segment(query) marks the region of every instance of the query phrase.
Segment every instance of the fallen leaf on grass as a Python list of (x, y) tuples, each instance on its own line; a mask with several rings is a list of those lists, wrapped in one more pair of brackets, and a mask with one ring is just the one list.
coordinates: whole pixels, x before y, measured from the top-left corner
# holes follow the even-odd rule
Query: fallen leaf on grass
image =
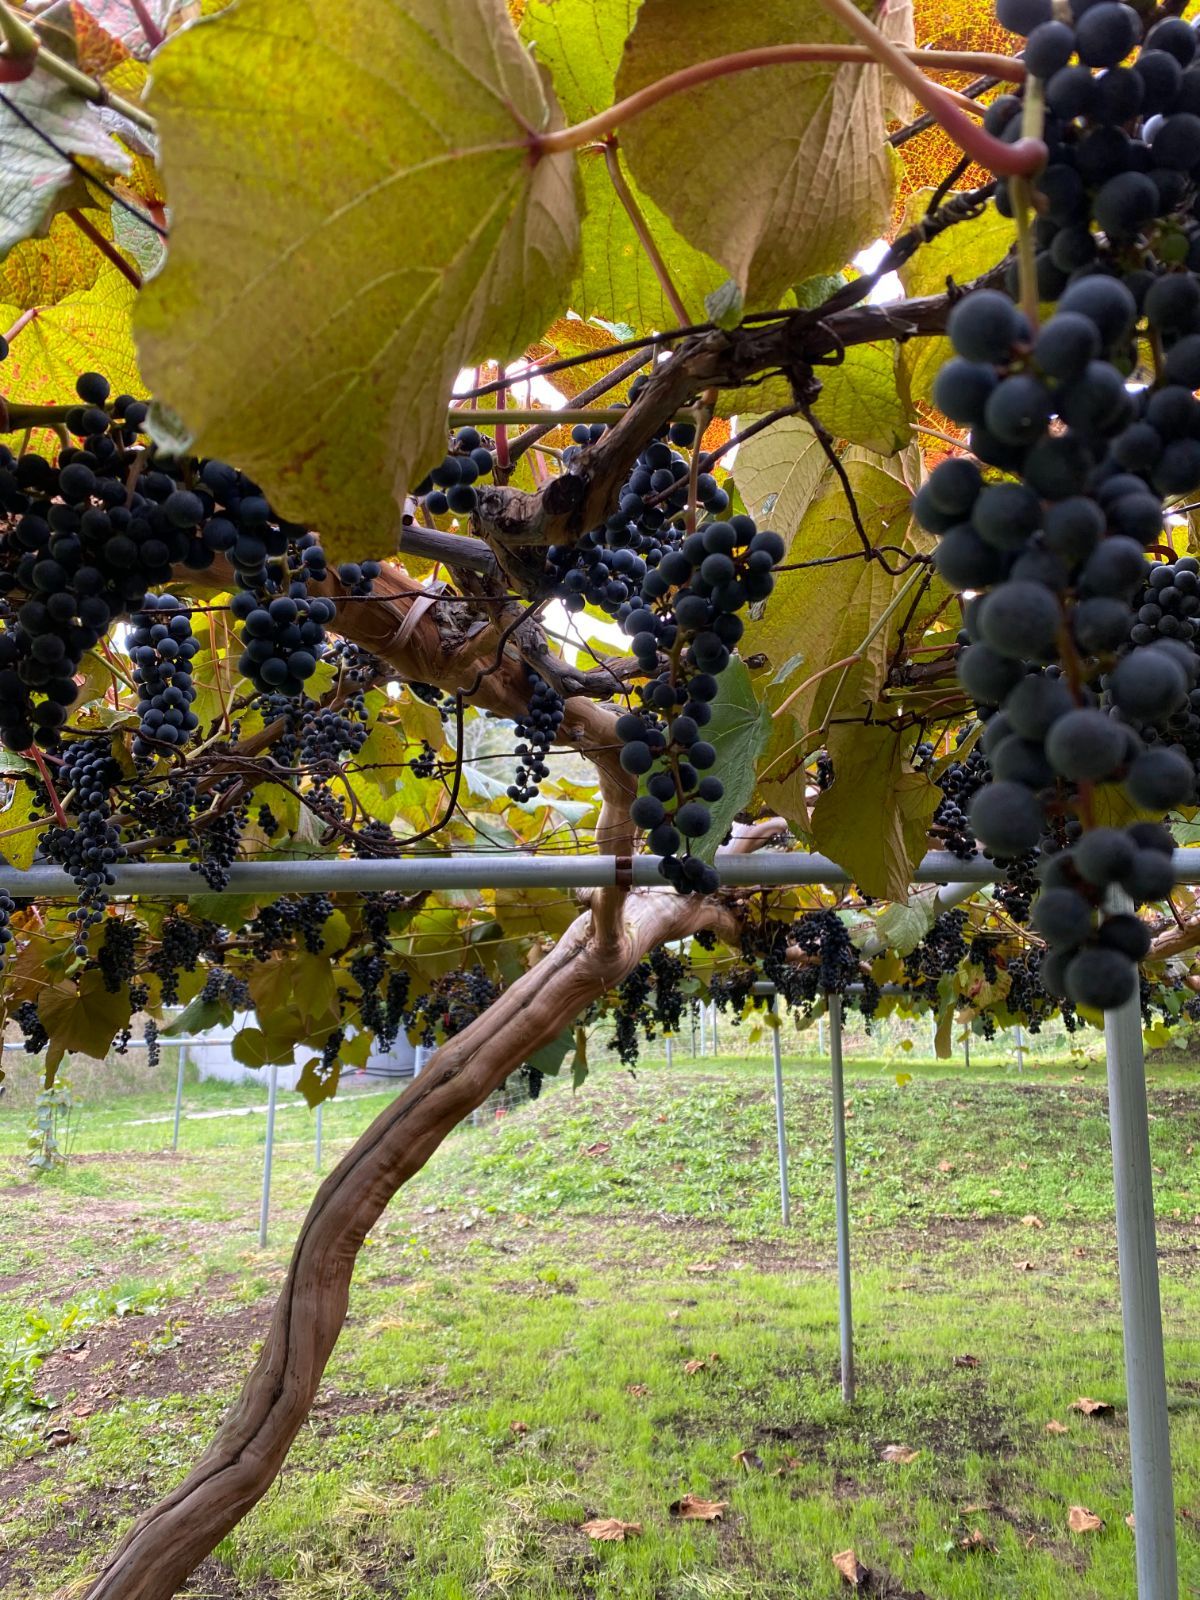
[(774, 1469), (773, 1476), (781, 1477), (790, 1472), (799, 1470), (804, 1464), (801, 1458), (789, 1455), (784, 1457), (783, 1464)]
[(669, 1505), (669, 1514), (680, 1519), (711, 1521), (720, 1520), (730, 1503), (709, 1501), (691, 1494), (687, 1494)]
[(440, 1436), (440, 1425), (434, 1424), (422, 1436), (422, 1440), (430, 1440)]
[(949, 1173), (954, 1170), (953, 1165), (949, 1160), (944, 1159), (938, 1162), (938, 1171), (944, 1173)]
[(909, 1464), (917, 1459), (920, 1454), (919, 1450), (900, 1444), (892, 1444), (884, 1447), (881, 1452), (881, 1461), (896, 1464)]
[(972, 1369), (980, 1366), (981, 1362), (979, 1356), (968, 1354), (955, 1355), (953, 1358), (953, 1366), (957, 1368), (965, 1368)]
[(1036, 1214), (1027, 1214), (1021, 1218), (1022, 1225), (1033, 1229), (1040, 1230), (1045, 1226), (1042, 1220)]
[(1135, 1524), (1135, 1514), (1132, 1512), (1126, 1514), (1125, 1521), (1127, 1525), (1131, 1530), (1136, 1531)]
[(626, 1386), (626, 1392), (633, 1397), (640, 1398), (648, 1394), (649, 1390), (647, 1384), (637, 1383), (633, 1383)]
[(1030, 1260), (1019, 1260), (1014, 1263), (1014, 1270), (1018, 1272), (1030, 1272), (1034, 1270), (1034, 1263)]
[(1061, 1435), (1069, 1433), (1067, 1426), (1055, 1419), (1051, 1419), (1045, 1426), (1044, 1431), (1049, 1434), (1056, 1435)]
[(995, 1553), (995, 1544), (980, 1530), (976, 1528), (957, 1541), (956, 1549), (963, 1554), (974, 1555)]
[(599, 1156), (607, 1153), (611, 1148), (611, 1143), (606, 1141), (598, 1141), (587, 1147), (585, 1147), (584, 1154), (592, 1156)]
[(835, 1568), (852, 1588), (859, 1589), (869, 1576), (869, 1570), (860, 1563), (853, 1549), (848, 1549), (832, 1556), (832, 1562)]
[(696, 1274), (705, 1274), (718, 1271), (721, 1263), (713, 1262), (690, 1263), (686, 1269), (689, 1273)]
[(711, 1351), (707, 1357), (699, 1357), (688, 1360), (684, 1365), (685, 1374), (690, 1376), (716, 1365), (721, 1359), (718, 1353)]
[(757, 1451), (750, 1446), (734, 1453), (732, 1459), (744, 1472), (759, 1471), (763, 1470), (764, 1464)]
[(615, 1518), (596, 1518), (584, 1523), (580, 1529), (593, 1541), (605, 1541), (622, 1542), (628, 1537), (642, 1534), (642, 1527), (641, 1523), (627, 1523)]
[(994, 1506), (989, 1502), (982, 1502), (980, 1503), (971, 1503), (964, 1506), (959, 1510), (958, 1515), (964, 1517), (992, 1511)]
[(517, 1435), (522, 1435), (529, 1432), (528, 1424), (518, 1419), (510, 1421), (509, 1427), (512, 1434)]
[(1068, 1526), (1071, 1531), (1077, 1533), (1098, 1531), (1104, 1527), (1103, 1520), (1084, 1506), (1070, 1506), (1068, 1517)]
[(1110, 1403), (1082, 1396), (1070, 1404), (1069, 1409), (1076, 1410), (1087, 1416), (1106, 1417), (1113, 1415), (1115, 1407)]

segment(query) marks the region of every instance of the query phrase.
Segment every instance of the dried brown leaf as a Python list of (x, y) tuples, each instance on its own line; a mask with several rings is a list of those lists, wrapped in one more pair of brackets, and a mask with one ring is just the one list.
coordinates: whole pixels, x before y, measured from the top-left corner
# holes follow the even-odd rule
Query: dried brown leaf
[(594, 1541), (623, 1542), (628, 1537), (642, 1534), (642, 1523), (625, 1523), (618, 1518), (594, 1518), (581, 1525), (581, 1531)]
[(515, 1435), (522, 1435), (529, 1432), (528, 1424), (523, 1421), (518, 1419), (514, 1419), (509, 1423), (510, 1432)]
[(981, 1359), (977, 1356), (972, 1354), (966, 1353), (967, 1354), (956, 1355), (952, 1358), (954, 1367), (971, 1369), (979, 1367), (981, 1363)]
[(958, 1541), (956, 1548), (964, 1554), (987, 1554), (995, 1552), (995, 1544), (980, 1529), (975, 1528)]
[(1060, 1435), (1067, 1434), (1070, 1430), (1063, 1424), (1056, 1419), (1051, 1419), (1045, 1426), (1044, 1431), (1049, 1434), (1056, 1435)]
[(1115, 1409), (1112, 1403), (1101, 1401), (1085, 1396), (1081, 1396), (1070, 1404), (1069, 1409), (1076, 1410), (1089, 1417), (1094, 1416), (1104, 1418), (1112, 1416)]
[(1045, 1225), (1043, 1221), (1036, 1215), (1031, 1213), (1026, 1215), (1021, 1218), (1022, 1225), (1037, 1230), (1043, 1229)]
[(1068, 1526), (1071, 1531), (1077, 1533), (1098, 1531), (1102, 1529), (1104, 1524), (1101, 1518), (1083, 1506), (1074, 1505), (1069, 1508), (1068, 1521)]
[(917, 1459), (920, 1454), (919, 1450), (900, 1444), (892, 1444), (884, 1447), (881, 1453), (881, 1461), (896, 1464), (909, 1464)]
[(832, 1562), (835, 1568), (852, 1588), (860, 1589), (869, 1575), (869, 1570), (860, 1563), (852, 1548), (833, 1555)]
[(721, 1520), (730, 1503), (710, 1501), (691, 1494), (687, 1494), (669, 1505), (669, 1514), (680, 1519), (710, 1521)]
[(953, 1165), (948, 1159), (944, 1159), (938, 1162), (937, 1170), (943, 1173), (951, 1173), (954, 1169)]
[(597, 1157), (607, 1153), (611, 1148), (611, 1142), (607, 1141), (598, 1141), (585, 1148), (584, 1154)]
[(640, 1398), (648, 1394), (649, 1390), (647, 1385), (642, 1383), (633, 1383), (626, 1386), (626, 1392), (633, 1397)]
[(1034, 1270), (1034, 1263), (1030, 1260), (1025, 1259), (1014, 1262), (1014, 1270), (1018, 1272), (1030, 1272)]
[(756, 1450), (751, 1447), (746, 1447), (734, 1453), (732, 1459), (744, 1472), (760, 1471), (764, 1470), (764, 1463)]
[(715, 1272), (720, 1269), (720, 1263), (710, 1262), (690, 1263), (686, 1269), (689, 1273), (696, 1274), (706, 1274)]

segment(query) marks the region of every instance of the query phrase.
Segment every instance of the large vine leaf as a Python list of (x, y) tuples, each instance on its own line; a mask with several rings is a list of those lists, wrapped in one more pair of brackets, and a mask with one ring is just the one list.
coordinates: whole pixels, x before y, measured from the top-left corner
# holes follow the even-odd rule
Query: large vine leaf
[[(640, 329), (673, 327), (679, 321), (614, 187), (602, 152), (590, 152), (580, 160), (585, 200), (579, 273), (569, 295), (572, 308), (583, 318), (596, 314)], [(565, 116), (574, 124), (612, 105), (624, 45), (636, 18), (641, 0), (531, 0), (522, 17), (521, 32), (550, 71)], [(705, 297), (724, 282), (728, 273), (710, 257), (687, 242), (627, 172), (623, 173), (690, 319), (703, 319)]]
[(128, 1024), (131, 1012), (128, 994), (124, 988), (114, 995), (108, 992), (98, 969), (90, 969), (82, 973), (78, 985), (67, 978), (43, 989), (38, 1001), (39, 1017), (49, 1036), (51, 1052), (78, 1052), (103, 1061), (117, 1033)]
[(241, 5), (179, 32), (157, 58), (150, 105), (158, 120), (174, 223), (167, 265), (142, 295), (138, 319), (142, 363), (157, 396), (184, 417), (201, 452), (232, 456), (261, 482), (281, 514), (319, 526), (331, 554), (364, 556), (392, 551), (404, 495), (445, 450), (446, 410), (455, 376), (465, 366), (518, 353), (551, 321), (571, 279), (578, 237), (576, 181), (569, 155), (531, 160), (526, 128), (549, 129), (557, 110), (498, 0), (242, 0)]
[(0, 100), (0, 261), (20, 241), (43, 234), (58, 209), (89, 202), (84, 178), (66, 157), (81, 158), (110, 173), (128, 173), (131, 160), (110, 135), (97, 109), (54, 79), (36, 70), (28, 79), (5, 85)]
[[(966, 285), (1004, 260), (1015, 244), (1015, 228), (1012, 220), (1002, 216), (990, 201), (976, 218), (951, 226), (921, 246), (897, 272), (906, 294), (916, 296), (944, 293), (949, 280), (960, 286)], [(924, 190), (911, 196), (906, 206), (902, 225), (905, 230), (917, 223), (926, 212), (933, 190)]]
[(942, 793), (927, 775), (910, 769), (906, 758), (914, 737), (877, 724), (842, 724), (830, 728), (826, 746), (834, 762), (835, 779), (818, 799), (811, 814), (814, 847), (846, 869), (865, 894), (894, 901), (907, 900), (912, 873), (927, 847), (928, 829)]
[[(763, 618), (750, 624), (741, 647), (743, 654), (764, 653), (775, 673), (774, 704), (779, 705), (800, 683), (847, 657), (860, 653), (861, 659), (848, 667), (843, 683), (840, 668), (815, 679), (793, 703), (789, 712), (802, 731), (816, 727), (824, 717), (840, 682), (838, 708), (851, 714), (878, 692), (894, 642), (893, 631), (885, 626), (864, 651), (860, 648), (904, 579), (891, 576), (878, 561), (852, 558), (862, 548), (842, 486), (832, 479), (811, 505), (793, 539), (788, 555), (788, 563), (842, 555), (848, 560), (781, 573)], [(905, 478), (878, 461), (849, 452), (846, 462), (847, 474), (864, 527), (872, 544), (904, 546), (910, 529), (912, 488)]]
[(693, 845), (693, 853), (711, 862), (738, 813), (745, 807), (754, 791), (756, 765), (769, 737), (771, 722), (769, 710), (757, 698), (750, 674), (741, 660), (734, 658), (720, 676), (718, 696), (713, 703), (713, 715), (705, 730), (705, 738), (717, 750), (717, 766), (724, 788), (723, 798), (711, 805), (712, 825), (708, 833)]
[[(761, 524), (768, 523), (787, 540), (795, 533), (830, 470), (827, 458), (813, 431), (800, 416), (783, 418), (738, 446), (735, 474), (736, 484), (747, 508)], [(756, 419), (751, 415), (738, 419), (743, 429)]]
[(820, 371), (822, 388), (812, 410), (833, 437), (867, 449), (885, 457), (904, 447), (911, 440), (911, 426), (914, 416), (906, 379), (898, 358), (899, 345), (880, 341), (851, 347), (840, 364)]
[[(895, 169), (887, 146), (883, 75), (877, 67), (810, 63), (764, 68), (725, 77), (689, 94), (673, 96), (630, 120), (621, 135), (631, 169), (641, 186), (693, 245), (710, 253), (729, 270), (749, 307), (773, 306), (790, 286), (816, 274), (838, 269), (885, 229), (891, 213)], [(845, 42), (848, 36), (816, 0), (765, 0), (732, 7), (727, 0), (643, 0), (616, 81), (621, 98), (684, 66), (751, 48), (787, 42)], [(908, 31), (912, 16), (904, 6), (887, 17), (889, 31)]]

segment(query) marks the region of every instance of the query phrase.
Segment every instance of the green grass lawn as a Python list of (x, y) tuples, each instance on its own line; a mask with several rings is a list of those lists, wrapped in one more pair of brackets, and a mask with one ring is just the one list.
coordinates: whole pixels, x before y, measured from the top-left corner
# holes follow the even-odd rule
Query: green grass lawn
[[(728, 1059), (598, 1073), (578, 1094), (553, 1083), (540, 1101), (461, 1129), (390, 1209), (360, 1257), (346, 1333), (280, 1482), (206, 1565), (189, 1594), (291, 1600), (489, 1600), (512, 1597), (691, 1600), (849, 1594), (830, 1558), (851, 1547), (873, 1576), (861, 1592), (911, 1600), (1084, 1600), (1134, 1596), (1128, 1453), (1102, 1067), (1040, 1065), (1021, 1079), (997, 1066), (954, 1073), (938, 1063), (847, 1063), (860, 1399), (850, 1410), (839, 1399), (828, 1081), (819, 1064), (787, 1067), (793, 1227), (780, 1226), (769, 1064)], [(311, 1113), (281, 1096), (269, 1249), (256, 1247), (264, 1120), (260, 1114), (188, 1119), (178, 1155), (170, 1147), (171, 1089), (83, 1110), (70, 1166), (35, 1184), (23, 1167), (24, 1116), (0, 1119), (0, 1597), (46, 1600), (84, 1574), (139, 1509), (187, 1469), (252, 1361), (297, 1223), (316, 1183)], [(1200, 1591), (1200, 1081), (1155, 1064), (1151, 1100), (1184, 1595)], [(326, 1166), (387, 1100), (350, 1094), (325, 1111)], [(261, 1107), (261, 1088), (189, 1087), (190, 1111)], [(727, 1505), (717, 1522), (681, 1520), (669, 1508), (687, 1494)], [(624, 1543), (590, 1541), (581, 1526), (594, 1517), (641, 1525)], [(1072, 1505), (1103, 1518), (1100, 1531), (1071, 1532)], [(1080, 1395), (1111, 1403), (1107, 1418), (1070, 1409)]]

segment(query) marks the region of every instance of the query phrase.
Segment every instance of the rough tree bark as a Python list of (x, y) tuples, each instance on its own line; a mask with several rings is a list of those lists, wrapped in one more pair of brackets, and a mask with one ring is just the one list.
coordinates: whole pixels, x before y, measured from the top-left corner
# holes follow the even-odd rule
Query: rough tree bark
[(658, 890), (629, 894), (601, 940), (596, 935), (591, 911), (582, 914), (552, 950), (461, 1034), (439, 1049), (407, 1091), (374, 1121), (322, 1184), (303, 1223), (261, 1356), (217, 1434), (191, 1473), (135, 1524), (89, 1590), (89, 1600), (166, 1600), (270, 1488), (309, 1409), (344, 1320), (355, 1261), (363, 1240), (399, 1187), (423, 1166), (449, 1132), (524, 1060), (629, 973), (646, 952), (707, 927), (734, 937), (733, 915), (719, 904)]

